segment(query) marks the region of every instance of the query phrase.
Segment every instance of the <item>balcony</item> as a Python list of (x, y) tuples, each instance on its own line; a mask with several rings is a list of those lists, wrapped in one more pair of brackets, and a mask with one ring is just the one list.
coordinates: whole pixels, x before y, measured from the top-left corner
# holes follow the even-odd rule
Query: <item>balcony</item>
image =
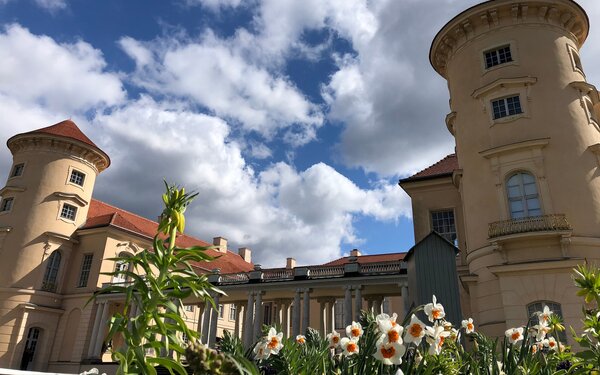
[(524, 233), (539, 232), (570, 231), (572, 228), (568, 222), (564, 214), (554, 214), (552, 215), (546, 215), (529, 217), (495, 222), (489, 224), (488, 233), (488, 238), (494, 238), (511, 235)]

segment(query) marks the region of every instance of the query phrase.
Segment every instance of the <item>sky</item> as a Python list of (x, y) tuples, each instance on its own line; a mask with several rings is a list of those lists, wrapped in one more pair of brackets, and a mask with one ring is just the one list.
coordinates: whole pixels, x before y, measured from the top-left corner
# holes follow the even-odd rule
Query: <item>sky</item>
[[(444, 124), (449, 98), (445, 80), (434, 72), (428, 61), (429, 46), (437, 31), (456, 14), (479, 2), (472, 0), (15, 0), (0, 0), (0, 143), (12, 135), (51, 125), (70, 117), (112, 159), (112, 165), (98, 177), (93, 197), (149, 218), (156, 218), (161, 211), (163, 179), (200, 193), (187, 212), (187, 232), (207, 241), (219, 235), (229, 239), (229, 248), (251, 247), (253, 262), (268, 266), (284, 266), (286, 257), (295, 257), (299, 264), (318, 264), (340, 257), (356, 247), (364, 254), (407, 251), (414, 243), (410, 199), (397, 184), (399, 178), (406, 177), (438, 161), (454, 150), (454, 142)], [(590, 84), (600, 81), (600, 30), (600, 0), (580, 0), (591, 20), (591, 32), (580, 54)], [(7, 175), (12, 161), (8, 148), (0, 147), (0, 173)]]

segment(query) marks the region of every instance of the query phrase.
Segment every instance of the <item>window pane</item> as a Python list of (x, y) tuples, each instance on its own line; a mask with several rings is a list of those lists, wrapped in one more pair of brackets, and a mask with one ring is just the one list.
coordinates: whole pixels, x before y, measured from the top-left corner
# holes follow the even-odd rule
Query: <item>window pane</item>
[(510, 202), (511, 212), (516, 212), (525, 210), (524, 209), (523, 204), (524, 203), (520, 200), (516, 201), (512, 201)]
[(508, 190), (508, 194), (509, 198), (520, 197), (521, 195), (520, 187), (518, 186), (510, 187), (509, 185)]
[(527, 207), (531, 212), (531, 210), (540, 209), (540, 204), (538, 199), (537, 197), (535, 198), (531, 198), (526, 200)]

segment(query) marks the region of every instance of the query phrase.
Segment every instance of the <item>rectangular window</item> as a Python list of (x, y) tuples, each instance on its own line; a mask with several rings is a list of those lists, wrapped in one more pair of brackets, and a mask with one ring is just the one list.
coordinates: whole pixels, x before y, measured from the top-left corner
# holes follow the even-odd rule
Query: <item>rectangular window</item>
[(68, 220), (74, 221), (76, 216), (77, 211), (77, 207), (64, 203), (60, 214), (60, 218), (61, 217)]
[(69, 181), (70, 182), (79, 186), (84, 186), (85, 174), (81, 172), (76, 170), (72, 170)]
[(436, 211), (431, 213), (432, 223), (432, 229), (445, 238), (450, 242), (456, 245), (457, 243), (457, 237), (455, 224), (454, 211), (452, 210), (444, 210), (442, 211)]
[(234, 305), (230, 305), (229, 314), (229, 319), (230, 321), (234, 321), (236, 318), (237, 311), (237, 307)]
[(520, 98), (518, 95), (510, 97), (503, 98), (492, 101), (493, 118), (496, 119), (514, 115), (521, 114), (522, 110), (520, 102)]
[(184, 308), (186, 312), (193, 312), (194, 310), (194, 305), (184, 305)]
[(491, 50), (484, 52), (485, 61), (485, 65), (486, 69), (502, 64), (513, 61), (511, 53), (510, 47), (509, 45), (503, 46), (496, 49)]
[(12, 210), (13, 202), (14, 202), (14, 198), (10, 197), (11, 198), (6, 198), (2, 199), (0, 206), (0, 212), (7, 212)]
[(90, 274), (91, 266), (92, 266), (93, 254), (84, 254), (82, 262), (80, 277), (78, 283), (77, 287), (86, 287), (88, 282), (88, 279)]
[(218, 316), (221, 320), (224, 316), (224, 306), (223, 304), (219, 304), (218, 307)]
[(17, 177), (22, 176), (24, 169), (24, 165), (25, 164), (21, 163), (14, 166), (10, 177)]

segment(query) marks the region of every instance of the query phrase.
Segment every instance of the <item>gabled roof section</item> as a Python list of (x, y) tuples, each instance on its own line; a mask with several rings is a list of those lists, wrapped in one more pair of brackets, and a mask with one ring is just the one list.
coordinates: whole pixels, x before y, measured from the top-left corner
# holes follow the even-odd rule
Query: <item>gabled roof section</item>
[(443, 177), (452, 176), (454, 170), (459, 168), (457, 156), (454, 152), (453, 154), (448, 155), (444, 158), (436, 163), (409, 177), (400, 180), (399, 183), (401, 184), (406, 182), (410, 182), (423, 180)]
[(444, 237), (435, 231), (432, 231), (420, 241), (413, 246), (405, 255), (404, 260), (408, 261), (410, 257), (414, 254), (416, 248), (428, 242), (436, 239), (448, 245), (448, 249), (449, 248), (453, 249), (456, 254), (460, 252), (460, 251), (454, 244), (449, 241)]
[[(400, 261), (404, 259), (406, 253), (390, 253), (388, 254), (360, 255), (356, 257), (356, 262), (352, 262), (354, 263), (365, 264), (372, 263), (389, 262)], [(354, 257), (346, 256), (327, 263), (323, 264), (323, 266), (334, 266), (348, 264), (346, 263), (351, 263), (350, 258)]]
[[(107, 227), (111, 227), (126, 231), (147, 238), (151, 240), (156, 233), (158, 227), (158, 223), (127, 211), (92, 198), (89, 208), (87, 219), (85, 223), (79, 230)], [(214, 249), (205, 250), (208, 255), (219, 258), (207, 263), (204, 262), (193, 264), (200, 273), (205, 273), (217, 268), (221, 269), (221, 273), (232, 273), (249, 271), (253, 269), (253, 264), (245, 262), (238, 254), (229, 251), (222, 253)], [(181, 247), (202, 246), (211, 246), (211, 244), (190, 236), (184, 234), (177, 238), (177, 245)]]

